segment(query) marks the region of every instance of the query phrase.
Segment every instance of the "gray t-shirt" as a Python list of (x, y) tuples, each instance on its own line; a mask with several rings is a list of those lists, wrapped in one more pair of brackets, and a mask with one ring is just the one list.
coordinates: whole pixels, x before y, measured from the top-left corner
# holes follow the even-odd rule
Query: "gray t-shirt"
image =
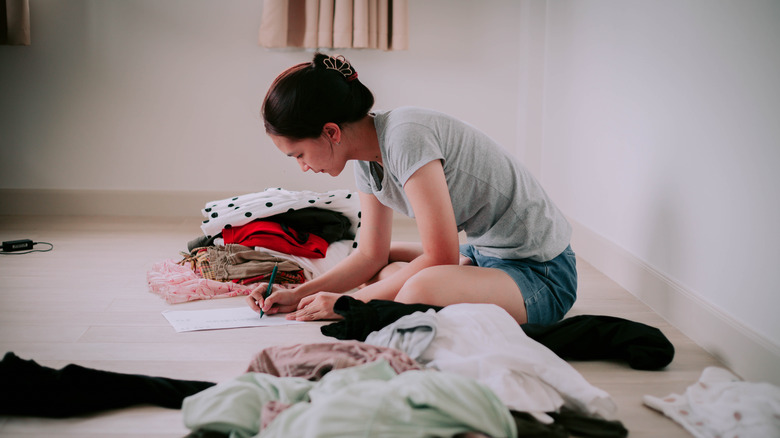
[(402, 186), (421, 167), (434, 160), (441, 159), (454, 210), (458, 231), (465, 231), (468, 240), (481, 254), (506, 259), (531, 259), (537, 261), (547, 261), (559, 255), (570, 244), (571, 226), (560, 211), (549, 198), (533, 175), (501, 146), (473, 126), (441, 113), (420, 108), (403, 107), (388, 111), (376, 111), (374, 120), (382, 156), (383, 166), (367, 161), (356, 161), (354, 168), (358, 190), (375, 195), (382, 204), (413, 218), (414, 214)]

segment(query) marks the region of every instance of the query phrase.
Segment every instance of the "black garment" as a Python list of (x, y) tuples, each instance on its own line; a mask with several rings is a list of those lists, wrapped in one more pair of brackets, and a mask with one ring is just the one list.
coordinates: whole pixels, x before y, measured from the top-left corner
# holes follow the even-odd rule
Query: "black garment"
[(550, 424), (544, 424), (528, 413), (510, 410), (512, 416), (517, 428), (517, 436), (525, 438), (566, 438), (573, 436), (587, 438), (624, 438), (628, 436), (628, 431), (620, 421), (606, 420), (586, 415), (563, 407), (559, 412), (546, 413), (553, 418), (554, 422)]
[(510, 411), (517, 429), (517, 436), (525, 438), (569, 438), (570, 434), (564, 427), (555, 423), (549, 424), (544, 424), (528, 413), (512, 410)]
[[(275, 215), (262, 218), (257, 220), (273, 222), (280, 224), (285, 232), (297, 240), (299, 235), (306, 236), (313, 234), (324, 239), (329, 244), (339, 240), (348, 239), (354, 239), (355, 235), (351, 231), (351, 221), (344, 215), (336, 211), (312, 207), (289, 211)], [(222, 237), (221, 233), (214, 236), (200, 236), (188, 242), (187, 246), (189, 252), (196, 248), (212, 246), (216, 238)], [(309, 238), (305, 237), (301, 243), (305, 243)], [(295, 230), (294, 234), (289, 229)]]
[(520, 326), (528, 336), (549, 348), (563, 359), (584, 360), (599, 360), (610, 359), (625, 360), (633, 369), (648, 370), (660, 369), (670, 364), (674, 356), (674, 346), (659, 329), (640, 323), (616, 317), (591, 315), (580, 315), (565, 319), (552, 325), (524, 324)]
[(372, 300), (366, 303), (347, 295), (343, 295), (337, 299), (334, 305), (334, 312), (344, 317), (344, 319), (321, 327), (321, 334), (343, 340), (355, 339), (353, 340), (364, 341), (371, 332), (377, 331), (406, 315), (419, 311), (425, 312), (430, 309), (437, 311), (443, 307), (423, 304), (407, 304), (384, 300)]
[(563, 407), (559, 412), (548, 413), (554, 420), (553, 424), (561, 426), (573, 436), (587, 438), (585, 437), (602, 438), (623, 438), (628, 436), (629, 432), (620, 421), (612, 420), (606, 420), (586, 415)]
[(24, 360), (9, 351), (0, 362), (0, 415), (20, 415), (61, 418), (144, 404), (149, 404), (174, 409), (181, 409), (183, 399), (216, 384), (211, 382), (179, 380), (161, 377), (125, 374), (91, 369), (72, 364), (66, 366), (60, 370), (42, 366), (31, 360)]
[(191, 252), (196, 248), (206, 247), (213, 246), (216, 238), (221, 238), (222, 234), (221, 233), (215, 236), (201, 236), (194, 239), (188, 242), (187, 245), (188, 251)]
[(355, 236), (350, 232), (351, 226), (351, 221), (341, 213), (336, 211), (312, 207), (302, 209), (294, 210), (261, 219), (265, 221), (275, 222), (287, 227), (291, 228), (300, 233), (317, 235), (325, 240), (329, 244), (339, 240), (348, 239), (354, 239)]

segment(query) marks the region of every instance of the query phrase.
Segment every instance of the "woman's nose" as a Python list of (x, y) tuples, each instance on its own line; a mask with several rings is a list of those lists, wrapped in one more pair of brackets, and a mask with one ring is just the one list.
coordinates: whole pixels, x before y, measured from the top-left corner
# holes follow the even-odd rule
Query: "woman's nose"
[(302, 171), (305, 172), (311, 169), (303, 160), (299, 159), (298, 158), (298, 163)]

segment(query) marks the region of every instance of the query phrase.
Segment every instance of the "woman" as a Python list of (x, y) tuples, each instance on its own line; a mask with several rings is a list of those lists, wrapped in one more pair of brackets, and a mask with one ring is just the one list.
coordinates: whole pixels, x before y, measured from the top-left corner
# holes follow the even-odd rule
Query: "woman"
[[(575, 301), (577, 277), (574, 254), (569, 246), (571, 227), (531, 174), (503, 148), (474, 127), (446, 115), (429, 110), (407, 107), (371, 113), (374, 94), (359, 81), (357, 73), (347, 59), (316, 53), (312, 62), (293, 66), (278, 77), (268, 91), (262, 109), (266, 131), (278, 149), (297, 161), (302, 170), (339, 176), (348, 160), (353, 160), (362, 213), (359, 247), (329, 272), (293, 289), (275, 288), (271, 295), (263, 300), (264, 284), (246, 298), (253, 310), (267, 313), (290, 312), (288, 319), (307, 320), (340, 318), (332, 309), (340, 294), (364, 285), (351, 296), (364, 301), (375, 299), (443, 306), (456, 303), (493, 303), (503, 308), (519, 323), (549, 324), (561, 319)], [(391, 244), (393, 210), (415, 217), (421, 239), (420, 244)], [(466, 232), (468, 244), (459, 245), (458, 231)]]

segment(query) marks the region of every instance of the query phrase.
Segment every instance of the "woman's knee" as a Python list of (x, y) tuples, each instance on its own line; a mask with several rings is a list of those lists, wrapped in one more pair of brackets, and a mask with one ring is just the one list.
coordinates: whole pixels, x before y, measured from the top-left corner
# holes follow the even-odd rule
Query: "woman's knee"
[(389, 277), (399, 270), (403, 268), (403, 266), (407, 264), (406, 262), (392, 262), (387, 265), (383, 268), (373, 277), (365, 283), (358, 287), (361, 288), (377, 282)]
[(437, 294), (437, 290), (441, 283), (441, 274), (435, 265), (434, 267), (425, 268), (408, 279), (404, 284), (397, 295), (395, 301), (409, 304), (413, 303), (436, 304), (434, 301)]
[(406, 282), (397, 295), (395, 301), (409, 304), (419, 303), (442, 306), (458, 303), (488, 303), (497, 305), (505, 309), (520, 324), (527, 322), (527, 317), (525, 305), (522, 293), (512, 277), (506, 273), (497, 269), (485, 268), (470, 266), (458, 266), (444, 265), (426, 268), (413, 276)]

